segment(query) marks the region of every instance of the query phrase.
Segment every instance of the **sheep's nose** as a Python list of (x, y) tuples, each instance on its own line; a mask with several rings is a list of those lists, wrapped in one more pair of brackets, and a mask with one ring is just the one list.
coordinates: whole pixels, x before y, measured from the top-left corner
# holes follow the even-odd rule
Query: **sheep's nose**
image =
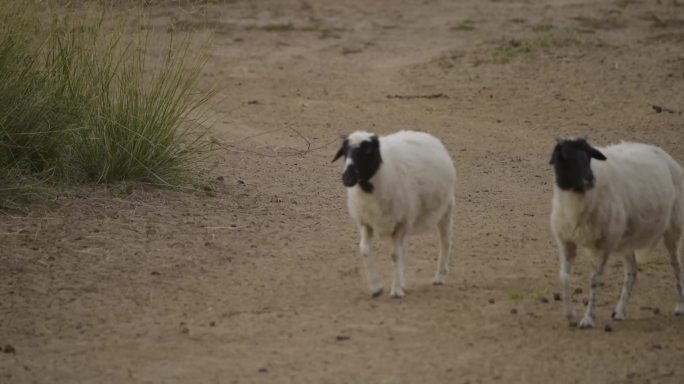
[(358, 181), (358, 177), (357, 173), (355, 169), (351, 167), (348, 167), (343, 174), (342, 177), (343, 184), (347, 187), (353, 187)]

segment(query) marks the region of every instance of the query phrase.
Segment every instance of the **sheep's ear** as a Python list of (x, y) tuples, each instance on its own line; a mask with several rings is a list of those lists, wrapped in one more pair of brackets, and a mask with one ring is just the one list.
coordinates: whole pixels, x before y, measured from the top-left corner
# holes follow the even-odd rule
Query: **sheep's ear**
[(378, 137), (376, 135), (372, 135), (374, 136), (371, 136), (369, 142), (369, 143), (364, 145), (365, 149), (365, 154), (370, 155), (374, 153), (379, 153), (379, 147), (380, 145)]
[(341, 147), (340, 147), (332, 161), (333, 162), (334, 162), (346, 154), (347, 149), (348, 145), (348, 141), (345, 139), (343, 142)]
[(371, 142), (372, 142), (374, 147), (379, 148), (379, 139), (377, 135), (372, 135), (371, 138)]
[(596, 149), (592, 147), (590, 150), (589, 155), (593, 158), (598, 160), (603, 161), (607, 160), (606, 156)]
[[(556, 145), (552, 154), (549, 164), (553, 164), (559, 159), (560, 155), (560, 146), (561, 145)], [(560, 142), (558, 143), (560, 144)]]

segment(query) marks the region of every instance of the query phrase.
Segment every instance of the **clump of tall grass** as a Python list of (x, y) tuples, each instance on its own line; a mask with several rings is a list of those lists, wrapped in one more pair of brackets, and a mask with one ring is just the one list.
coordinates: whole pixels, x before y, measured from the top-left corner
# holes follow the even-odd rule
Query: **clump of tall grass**
[(34, 4), (22, 4), (18, 2), (2, 1), (0, 5), (0, 206), (12, 206), (18, 198), (30, 194), (40, 174), (45, 174), (51, 171), (51, 162), (58, 148), (52, 140), (53, 136), (46, 114), (49, 109), (50, 102), (43, 91), (46, 86), (45, 78), (39, 70), (40, 58), (37, 53), (41, 50), (43, 37), (37, 36), (38, 22), (37, 9)]
[(75, 110), (68, 112), (78, 116), (78, 124), (71, 126), (67, 133), (71, 143), (69, 163), (76, 167), (76, 175), (91, 181), (104, 182), (123, 180), (142, 180), (169, 185), (181, 182), (189, 167), (200, 158), (204, 143), (190, 120), (207, 99), (210, 94), (198, 95), (193, 91), (201, 72), (201, 62), (190, 63), (189, 40), (178, 42), (171, 41), (154, 67), (148, 68), (147, 48), (151, 46), (147, 36), (138, 36), (126, 42), (123, 36), (102, 35), (102, 27), (99, 23), (95, 29), (57, 34), (57, 42), (50, 46), (57, 51), (48, 66), (54, 70), (53, 77), (68, 85), (63, 91)]
[[(95, 17), (86, 11), (61, 8), (48, 11), (24, 2), (0, 1), (0, 98), (0, 206), (4, 190), (16, 193), (27, 180), (48, 180), (54, 182), (109, 182), (123, 180), (138, 180), (173, 186), (190, 181), (196, 173), (193, 169), (207, 148), (199, 130), (202, 108), (212, 93), (195, 91), (205, 60), (190, 50), (191, 38), (170, 39), (161, 50), (151, 44), (151, 36), (140, 28), (126, 28), (127, 23), (110, 23), (110, 11), (103, 11)], [(13, 176), (3, 180), (2, 175)], [(153, 50), (159, 57), (152, 57)]]
[(36, 172), (46, 169), (46, 162), (53, 156), (56, 146), (52, 145), (49, 132), (50, 126), (45, 115), (50, 108), (50, 102), (45, 92), (45, 78), (39, 70), (39, 52), (42, 45), (41, 38), (36, 36), (38, 20), (35, 7), (30, 6), (24, 7), (16, 2), (3, 1), (0, 7), (0, 167), (8, 171), (2, 174), (11, 174), (10, 170), (22, 169), (27, 172)]

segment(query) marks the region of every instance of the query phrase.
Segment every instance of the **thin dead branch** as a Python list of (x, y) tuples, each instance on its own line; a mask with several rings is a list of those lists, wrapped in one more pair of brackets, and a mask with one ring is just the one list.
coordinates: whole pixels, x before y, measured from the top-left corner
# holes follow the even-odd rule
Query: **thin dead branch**
[[(214, 137), (209, 138), (211, 144), (216, 145), (229, 152), (236, 153), (246, 153), (269, 158), (298, 156), (303, 157), (313, 152), (324, 148), (339, 140), (337, 137), (318, 146), (312, 148), (312, 142), (302, 133), (290, 124), (287, 124), (283, 127), (266, 131), (244, 137), (232, 142), (225, 142)], [(278, 147), (273, 150), (274, 153), (268, 153), (238, 146), (237, 144), (253, 138), (277, 132), (288, 129), (295, 133), (306, 145), (306, 149), (301, 149), (289, 147)]]

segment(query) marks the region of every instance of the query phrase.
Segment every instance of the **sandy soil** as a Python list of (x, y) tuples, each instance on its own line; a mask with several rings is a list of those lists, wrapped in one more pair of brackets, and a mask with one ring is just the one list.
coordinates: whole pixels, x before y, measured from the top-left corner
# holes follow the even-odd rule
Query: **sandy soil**
[[(552, 294), (558, 290), (556, 252), (548, 227), (553, 174), (547, 162), (556, 136), (587, 134), (598, 145), (625, 139), (655, 143), (684, 163), (684, 3), (671, 0), (440, 1), (268, 1), (216, 1), (185, 8), (167, 5), (149, 8), (151, 26), (162, 33), (170, 29), (210, 31), (214, 39), (213, 56), (202, 83), (222, 89), (210, 110), (218, 146), (211, 172), (216, 191), (211, 196), (137, 187), (123, 199), (113, 186), (66, 193), (49, 202), (34, 204), (28, 214), (0, 213), (0, 346), (0, 382), (295, 383), (503, 383), (681, 383), (684, 376), (684, 319), (673, 317), (676, 290), (663, 246), (641, 258), (639, 280), (624, 323), (609, 320), (622, 280), (621, 261), (611, 260), (598, 310), (598, 328), (587, 332), (568, 327)], [(404, 300), (371, 299), (359, 268), (356, 231), (348, 216), (338, 163), (330, 164), (340, 134), (359, 128), (386, 134), (401, 129), (420, 129), (441, 137), (455, 159), (458, 176), (455, 256), (447, 286), (429, 285), (437, 262), (437, 234), (411, 238), (407, 268), (408, 294)], [(588, 290), (591, 259), (580, 257), (573, 284), (585, 290), (574, 295), (578, 312)], [(377, 247), (389, 287), (389, 245), (380, 242)]]

